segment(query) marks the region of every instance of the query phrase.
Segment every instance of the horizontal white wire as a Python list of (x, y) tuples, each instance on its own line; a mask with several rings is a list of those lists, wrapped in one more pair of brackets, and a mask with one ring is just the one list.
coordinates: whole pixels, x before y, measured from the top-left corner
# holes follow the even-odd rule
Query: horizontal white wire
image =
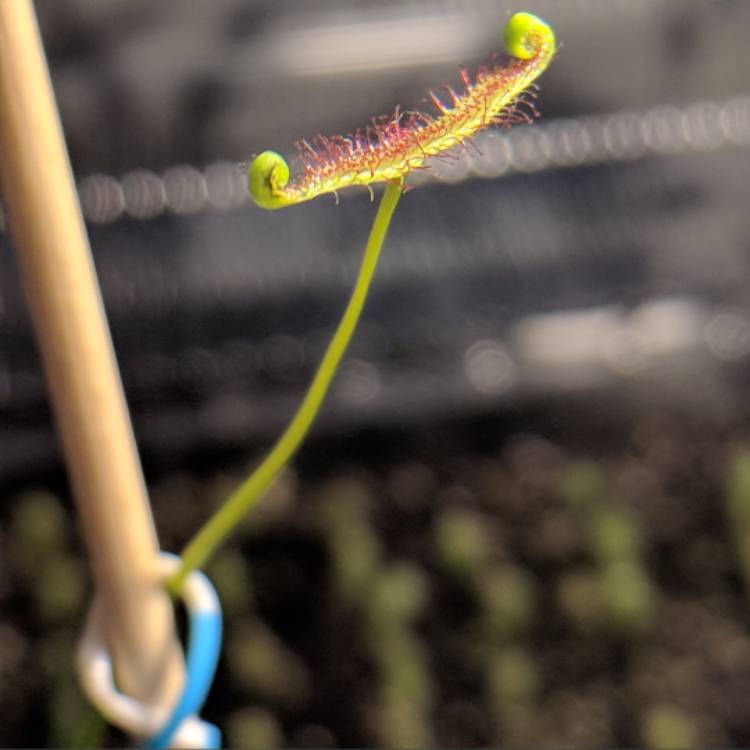
[[(476, 136), (474, 146), (457, 150), (453, 158), (435, 158), (430, 169), (413, 175), (410, 179), (414, 184), (435, 181), (455, 183), (476, 177), (490, 179), (517, 172), (533, 172), (553, 168), (572, 168), (598, 163), (691, 152), (705, 152), (731, 147), (748, 147), (750, 143), (750, 95), (741, 95), (722, 101), (699, 101), (683, 107), (661, 105), (645, 111), (623, 111), (609, 115), (562, 119), (506, 130), (488, 130)], [(168, 213), (185, 216), (208, 210), (228, 211), (249, 203), (244, 167), (220, 160), (202, 169), (189, 165), (176, 165), (160, 175), (144, 169), (132, 170), (119, 178), (103, 174), (92, 175), (79, 182), (79, 194), (85, 220), (98, 224), (107, 224), (125, 217), (146, 220)], [(0, 212), (0, 230), (4, 223)]]

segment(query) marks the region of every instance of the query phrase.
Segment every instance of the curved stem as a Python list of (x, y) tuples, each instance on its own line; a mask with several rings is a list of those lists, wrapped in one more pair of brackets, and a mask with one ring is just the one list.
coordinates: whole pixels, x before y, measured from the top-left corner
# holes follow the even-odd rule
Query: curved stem
[(402, 193), (402, 182), (387, 184), (371, 230), (357, 279), (346, 309), (301, 405), (286, 429), (266, 457), (247, 479), (237, 488), (187, 545), (182, 554), (182, 567), (169, 583), (169, 590), (178, 593), (188, 573), (203, 566), (217, 547), (238, 524), (289, 461), (308, 432), (324, 400), (340, 362), (349, 344), (361, 314), (393, 214)]

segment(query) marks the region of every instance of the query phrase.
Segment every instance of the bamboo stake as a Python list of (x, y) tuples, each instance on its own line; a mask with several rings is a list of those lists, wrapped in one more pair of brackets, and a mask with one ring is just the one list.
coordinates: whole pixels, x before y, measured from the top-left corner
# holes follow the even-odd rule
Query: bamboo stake
[(50, 391), (95, 580), (106, 610), (107, 638), (121, 690), (150, 705), (171, 705), (176, 699), (185, 673), (169, 597), (154, 584), (155, 558), (159, 549), (141, 470), (57, 111), (31, 0), (0, 0), (0, 185)]

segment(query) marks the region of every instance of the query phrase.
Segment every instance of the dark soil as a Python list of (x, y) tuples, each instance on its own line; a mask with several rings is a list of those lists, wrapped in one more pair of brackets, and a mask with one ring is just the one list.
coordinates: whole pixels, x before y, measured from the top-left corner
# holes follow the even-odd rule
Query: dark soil
[[(748, 555), (745, 503), (750, 501), (743, 433), (682, 416), (582, 417), (542, 408), (425, 426), (415, 431), (372, 431), (312, 442), (227, 549), (207, 569), (221, 594), (227, 622), (222, 664), (203, 716), (219, 724), (230, 746), (576, 746), (738, 746), (750, 743), (746, 697), (750, 691), (750, 644), (743, 555)], [(71, 744), (88, 716), (74, 677), (73, 652), (89, 597), (87, 573), (70, 507), (53, 477), (49, 489), (16, 491), (5, 505), (0, 560), (0, 595), (6, 615), (0, 627), (0, 745)], [(152, 495), (163, 547), (177, 550), (242, 472), (216, 473), (233, 458), (212, 456), (151, 479)], [(125, 739), (110, 729), (103, 744), (124, 744)]]

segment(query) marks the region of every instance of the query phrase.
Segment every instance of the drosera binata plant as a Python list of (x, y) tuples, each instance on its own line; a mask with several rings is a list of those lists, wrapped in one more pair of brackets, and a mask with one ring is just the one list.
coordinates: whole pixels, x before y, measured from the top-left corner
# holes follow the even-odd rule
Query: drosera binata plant
[(248, 168), (248, 185), (251, 197), (261, 207), (274, 210), (301, 203), (331, 192), (338, 199), (338, 190), (357, 185), (370, 189), (374, 183), (385, 183), (385, 189), (370, 232), (355, 285), (343, 315), (301, 405), (284, 432), (254, 471), (230, 496), (187, 545), (182, 554), (182, 566), (169, 583), (170, 591), (178, 593), (188, 573), (203, 566), (220, 543), (230, 534), (290, 460), (308, 432), (322, 404), (361, 315), (391, 219), (405, 187), (406, 178), (414, 170), (428, 169), (430, 157), (438, 157), (458, 146), (466, 146), (474, 135), (489, 126), (529, 122), (538, 114), (533, 106), (534, 82), (548, 66), (556, 51), (555, 35), (550, 26), (532, 14), (521, 12), (510, 17), (504, 31), (505, 46), (512, 58), (506, 63), (481, 66), (473, 81), (465, 70), (461, 71), (464, 88), (460, 94), (449, 88), (450, 104), (429, 92), (438, 114), (397, 110), (390, 116), (377, 117), (364, 129), (348, 135), (318, 136), (310, 142), (303, 140), (297, 143), (301, 168), (294, 177), (286, 160), (275, 151), (265, 151), (253, 159)]

